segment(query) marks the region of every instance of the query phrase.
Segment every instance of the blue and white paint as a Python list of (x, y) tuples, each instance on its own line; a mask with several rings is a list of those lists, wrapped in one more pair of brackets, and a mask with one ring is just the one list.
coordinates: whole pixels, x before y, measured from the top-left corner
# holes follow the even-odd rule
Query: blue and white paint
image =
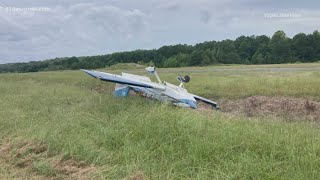
[(158, 83), (151, 81), (149, 77), (136, 75), (127, 73), (122, 73), (122, 75), (117, 75), (103, 72), (87, 70), (82, 70), (91, 76), (97, 79), (104, 81), (116, 83), (114, 94), (119, 97), (125, 97), (129, 95), (129, 91), (131, 90), (146, 97), (155, 99), (160, 101), (169, 102), (175, 105), (180, 107), (184, 107), (196, 109), (197, 107), (197, 101), (201, 101), (212, 106), (213, 108), (220, 109), (217, 103), (208, 99), (189, 93), (184, 87), (183, 82), (178, 86), (166, 82), (162, 82), (156, 71), (154, 67), (149, 67), (145, 69), (149, 72), (151, 72), (157, 77)]

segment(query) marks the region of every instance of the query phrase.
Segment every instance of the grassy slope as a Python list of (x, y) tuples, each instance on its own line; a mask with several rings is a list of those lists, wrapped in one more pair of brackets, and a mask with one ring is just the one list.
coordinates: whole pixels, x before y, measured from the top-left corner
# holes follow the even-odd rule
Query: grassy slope
[[(49, 151), (82, 160), (102, 166), (101, 177), (114, 178), (121, 178), (129, 175), (137, 171), (142, 171), (149, 177), (153, 179), (174, 178), (196, 178), (201, 179), (214, 178), (276, 178), (315, 179), (320, 176), (320, 163), (319, 159), (320, 145), (320, 130), (308, 123), (286, 123), (270, 119), (239, 117), (234, 117), (218, 112), (205, 113), (172, 107), (152, 101), (137, 97), (131, 97), (124, 99), (117, 99), (112, 97), (112, 92), (98, 93), (90, 89), (98, 87), (105, 90), (113, 85), (106, 83), (101, 83), (79, 72), (67, 71), (61, 72), (18, 74), (8, 74), (0, 75), (0, 136), (23, 136), (28, 139), (41, 140), (49, 145)], [(282, 72), (278, 73), (255, 71), (219, 71), (212, 66), (213, 71), (205, 73), (206, 68), (190, 68), (199, 72), (191, 72), (192, 81), (188, 86), (194, 93), (199, 89), (199, 94), (220, 97), (241, 97), (255, 94), (272, 95), (307, 96), (319, 98), (319, 73), (310, 71)], [(176, 73), (188, 71), (190, 67), (185, 69), (164, 69), (160, 70), (164, 79), (172, 83)], [(205, 86), (201, 81), (206, 82)]]

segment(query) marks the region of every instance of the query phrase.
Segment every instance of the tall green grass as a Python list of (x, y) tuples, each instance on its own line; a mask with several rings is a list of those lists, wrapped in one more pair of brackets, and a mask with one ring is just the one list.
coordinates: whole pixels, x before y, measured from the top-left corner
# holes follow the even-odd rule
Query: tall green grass
[[(72, 158), (95, 164), (102, 168), (97, 176), (101, 178), (118, 179), (125, 177), (137, 171), (141, 171), (151, 179), (300, 179), (317, 179), (320, 175), (320, 162), (319, 158), (320, 146), (320, 131), (318, 127), (308, 123), (286, 123), (277, 119), (238, 117), (227, 115), (217, 111), (205, 112), (178, 108), (135, 96), (124, 98), (113, 98), (112, 92), (98, 93), (93, 89), (97, 87), (111, 88), (111, 84), (97, 81), (76, 71), (0, 75), (0, 137), (20, 137), (37, 140), (48, 144), (50, 154), (64, 154), (64, 158)], [(233, 93), (238, 97), (258, 92), (269, 95), (276, 94), (274, 89), (262, 91), (255, 87), (261, 76), (257, 75), (253, 77), (243, 74), (239, 77), (229, 75), (230, 78), (222, 76), (218, 80), (207, 75), (199, 73), (198, 76), (202, 76), (208, 81), (207, 88), (201, 89), (202, 83), (194, 77), (195, 84), (189, 84), (191, 90), (200, 90), (200, 94), (206, 94), (219, 97), (227, 97)], [(316, 82), (317, 73), (301, 72), (288, 75), (266, 78), (265, 84), (272, 84), (276, 85), (288, 78), (287, 86), (294, 87), (305, 83), (307, 87), (319, 87), (308, 82)], [(292, 90), (293, 95), (318, 97), (317, 93), (306, 88), (302, 90), (298, 89)], [(235, 86), (244, 89), (245, 85), (257, 89), (244, 94), (240, 91), (234, 91)], [(171, 81), (174, 73), (165, 75), (164, 79)], [(221, 87), (215, 91), (211, 92), (210, 87)], [(279, 89), (285, 92), (286, 88), (279, 85)], [(297, 75), (303, 80), (296, 80)], [(245, 84), (238, 83), (242, 79)]]

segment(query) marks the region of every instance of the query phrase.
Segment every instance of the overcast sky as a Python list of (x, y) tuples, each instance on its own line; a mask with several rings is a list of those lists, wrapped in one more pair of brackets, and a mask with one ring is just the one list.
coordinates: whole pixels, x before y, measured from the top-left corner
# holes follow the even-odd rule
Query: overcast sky
[(234, 39), (241, 35), (260, 35), (265, 34), (270, 36), (279, 29), (284, 30), (289, 37), (300, 32), (311, 33), (315, 30), (320, 30), (320, 1), (316, 0), (303, 1), (293, 0), (287, 0), (279, 2), (275, 0), (240, 0), (236, 1), (224, 0), (115, 0), (0, 0), (0, 64), (4, 63), (37, 60), (59, 57), (107, 54), (118, 51), (125, 51), (139, 49), (149, 49), (158, 48), (164, 45), (183, 44), (193, 44), (205, 41), (229, 39)]

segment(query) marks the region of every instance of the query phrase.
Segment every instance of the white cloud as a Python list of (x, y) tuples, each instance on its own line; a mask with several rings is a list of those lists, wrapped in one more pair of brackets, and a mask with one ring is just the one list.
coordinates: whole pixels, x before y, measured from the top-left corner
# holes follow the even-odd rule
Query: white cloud
[[(318, 1), (309, 2), (264, 0), (260, 1), (248, 0), (233, 1), (203, 0), (139, 0), (135, 1), (125, 0), (120, 1), (114, 0), (97, 0), (93, 2), (89, 0), (71, 0), (67, 1), (57, 0), (45, 0), (41, 1), (25, 0), (3, 0), (0, 9), (0, 63), (21, 61), (38, 60), (57, 57), (104, 54), (116, 51), (132, 50), (142, 48), (154, 48), (169, 44), (185, 43), (192, 44), (199, 42), (213, 40), (220, 40), (228, 38), (235, 38), (240, 35), (266, 34), (270, 36), (277, 30), (282, 29), (290, 35), (300, 32), (310, 33), (320, 27), (318, 22), (320, 17)], [(284, 11), (290, 11), (294, 10), (301, 12), (301, 18), (265, 18), (263, 13)], [(5, 7), (48, 7), (51, 11), (43, 12), (26, 12), (14, 13), (5, 11)]]
[(14, 13), (3, 11), (0, 12), (0, 48), (0, 54), (8, 54), (6, 58), (11, 57), (10, 59), (5, 59), (4, 56), (0, 57), (6, 61), (37, 60), (46, 58), (50, 58), (58, 56), (89, 55), (107, 53), (113, 50), (120, 50), (118, 46), (124, 45), (133, 38), (139, 38), (146, 28), (146, 15), (139, 10), (135, 9), (129, 10), (109, 5), (99, 6), (95, 4), (83, 3), (67, 7), (58, 6), (51, 8), (49, 12), (42, 12)]

